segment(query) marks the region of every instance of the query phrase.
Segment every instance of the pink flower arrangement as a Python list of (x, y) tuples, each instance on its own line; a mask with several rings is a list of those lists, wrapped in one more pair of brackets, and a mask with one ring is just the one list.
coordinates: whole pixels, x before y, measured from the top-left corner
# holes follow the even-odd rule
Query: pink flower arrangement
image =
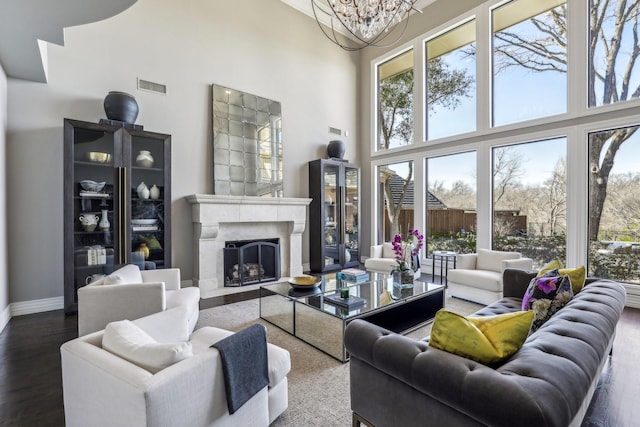
[[(419, 254), (421, 249), (423, 246), (424, 236), (416, 229), (409, 229), (406, 237), (404, 240), (400, 234), (396, 234), (392, 242), (392, 246), (394, 251), (396, 261), (399, 265), (394, 270), (398, 271), (412, 270), (413, 258)], [(413, 243), (417, 239), (417, 244)]]

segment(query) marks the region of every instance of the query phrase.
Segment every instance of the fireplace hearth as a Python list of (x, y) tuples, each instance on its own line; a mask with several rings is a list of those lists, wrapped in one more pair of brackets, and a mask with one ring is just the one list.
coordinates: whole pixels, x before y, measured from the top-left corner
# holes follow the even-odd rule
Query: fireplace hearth
[(225, 286), (230, 286), (235, 287), (278, 280), (280, 276), (280, 250), (279, 239), (272, 239), (225, 242), (224, 258)]

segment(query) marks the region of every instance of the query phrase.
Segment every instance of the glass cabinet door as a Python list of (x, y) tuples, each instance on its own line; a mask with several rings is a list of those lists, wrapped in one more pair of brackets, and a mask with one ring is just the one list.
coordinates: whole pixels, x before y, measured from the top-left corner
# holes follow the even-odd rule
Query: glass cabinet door
[(126, 226), (130, 231), (127, 243), (130, 253), (130, 262), (138, 265), (142, 269), (164, 268), (170, 264), (170, 253), (165, 249), (169, 247), (170, 238), (167, 217), (170, 213), (169, 175), (170, 161), (170, 152), (167, 156), (169, 135), (146, 132), (137, 132), (128, 130), (125, 136), (125, 144), (130, 150), (126, 155), (130, 160), (130, 176), (126, 179), (127, 185), (130, 210), (124, 217), (128, 222)]
[(338, 247), (340, 243), (339, 222), (339, 217), (340, 213), (338, 209), (339, 203), (339, 175), (340, 169), (338, 165), (326, 164), (323, 169), (324, 219), (324, 265), (329, 266), (341, 264)]
[(118, 137), (122, 131), (98, 126), (90, 127), (74, 127), (66, 124), (65, 130), (73, 140), (71, 146), (65, 149), (70, 151), (71, 161), (65, 172), (66, 189), (65, 200), (65, 226), (68, 231), (65, 253), (72, 261), (71, 275), (64, 280), (73, 282), (73, 301), (77, 302), (77, 289), (104, 274), (108, 274), (118, 262), (119, 244), (116, 231), (118, 228), (116, 212), (120, 209), (118, 198), (118, 179), (115, 166), (121, 161)]
[(359, 169), (352, 167), (345, 167), (345, 188), (343, 192), (345, 198), (344, 203), (344, 217), (342, 222), (344, 225), (344, 231), (343, 240), (345, 247), (345, 264), (353, 261), (356, 266), (360, 257), (359, 252), (359, 241), (358, 237), (359, 215), (358, 209), (359, 203)]

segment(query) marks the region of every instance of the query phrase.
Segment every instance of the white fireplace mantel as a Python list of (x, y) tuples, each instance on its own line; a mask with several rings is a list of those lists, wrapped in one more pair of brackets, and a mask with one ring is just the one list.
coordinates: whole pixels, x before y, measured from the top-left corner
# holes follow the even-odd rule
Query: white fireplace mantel
[(280, 242), (281, 276), (294, 276), (302, 274), (302, 234), (306, 225), (307, 207), (312, 200), (307, 198), (268, 198), (248, 196), (228, 196), (201, 194), (194, 194), (185, 197), (192, 206), (192, 218), (194, 234), (194, 285), (199, 286), (202, 298), (207, 298), (218, 295), (218, 290), (224, 288), (223, 251), (226, 241), (250, 240), (278, 238)]

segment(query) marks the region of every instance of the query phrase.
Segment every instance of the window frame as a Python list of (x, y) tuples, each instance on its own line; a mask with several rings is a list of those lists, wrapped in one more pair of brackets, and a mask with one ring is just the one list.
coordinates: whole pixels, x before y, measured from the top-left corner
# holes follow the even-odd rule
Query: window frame
[[(567, 265), (586, 265), (588, 256), (588, 186), (585, 178), (588, 172), (588, 134), (610, 128), (637, 125), (640, 114), (640, 98), (612, 104), (589, 107), (587, 98), (588, 70), (588, 24), (589, 2), (582, 0), (567, 0), (568, 51), (567, 56), (567, 83), (568, 100), (566, 113), (490, 128), (491, 92), (491, 10), (507, 1), (490, 1), (468, 11), (438, 26), (371, 61), (371, 94), (376, 98), (377, 84), (376, 66), (380, 63), (407, 49), (414, 48), (414, 144), (380, 152), (375, 150), (377, 139), (377, 98), (370, 108), (370, 123), (373, 137), (370, 143), (369, 157), (363, 155), (363, 161), (371, 164), (371, 182), (376, 182), (378, 165), (413, 160), (416, 199), (415, 226), (424, 231), (426, 219), (424, 194), (426, 183), (426, 158), (471, 151), (476, 151), (477, 171), (477, 248), (492, 248), (492, 147), (530, 142), (565, 136), (567, 147), (567, 218), (567, 248), (566, 259)], [(425, 51), (426, 41), (471, 19), (476, 19), (476, 84), (477, 88), (476, 131), (434, 140), (426, 141), (425, 116)], [(370, 193), (372, 210), (371, 227), (372, 244), (377, 243), (375, 231), (377, 226), (377, 188), (373, 187)], [(423, 266), (429, 266), (430, 259), (423, 259)]]

